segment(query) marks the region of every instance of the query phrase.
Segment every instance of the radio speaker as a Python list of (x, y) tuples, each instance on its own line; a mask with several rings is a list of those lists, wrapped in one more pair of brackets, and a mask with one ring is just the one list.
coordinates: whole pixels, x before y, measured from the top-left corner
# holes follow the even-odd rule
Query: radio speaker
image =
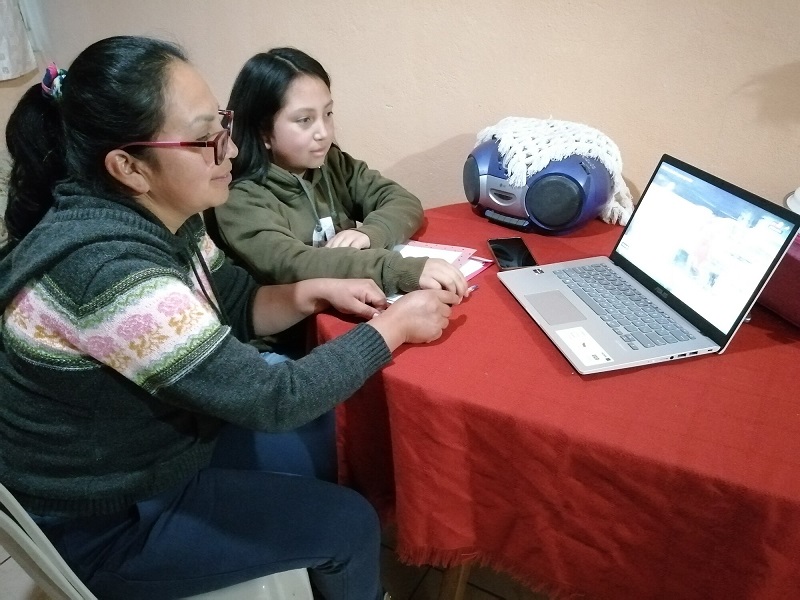
[(504, 166), (496, 141), (492, 139), (476, 146), (466, 160), (463, 170), (463, 182), (466, 198), (477, 213), (493, 222), (522, 231), (549, 234), (562, 234), (576, 230), (598, 216), (610, 197), (612, 188), (611, 176), (602, 163), (593, 158), (575, 155), (556, 161), (552, 161), (543, 169), (528, 178), (525, 186), (519, 188), (508, 183), (508, 173)]

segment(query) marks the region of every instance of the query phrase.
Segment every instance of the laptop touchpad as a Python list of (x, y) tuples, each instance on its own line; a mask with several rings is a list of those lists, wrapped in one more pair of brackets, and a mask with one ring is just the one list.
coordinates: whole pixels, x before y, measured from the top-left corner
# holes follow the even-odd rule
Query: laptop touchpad
[(550, 325), (559, 325), (565, 323), (586, 320), (586, 318), (580, 310), (574, 306), (570, 300), (561, 292), (557, 290), (527, 295), (525, 297)]

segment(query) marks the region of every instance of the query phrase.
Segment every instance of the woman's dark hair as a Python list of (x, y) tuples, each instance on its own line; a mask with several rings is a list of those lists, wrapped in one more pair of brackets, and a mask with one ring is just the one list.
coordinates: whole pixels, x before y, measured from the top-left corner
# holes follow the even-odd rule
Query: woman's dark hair
[(53, 203), (53, 188), (58, 181), (68, 179), (80, 182), (96, 191), (120, 191), (120, 186), (106, 170), (104, 162), (108, 152), (126, 143), (154, 138), (165, 122), (164, 110), (170, 65), (175, 61), (187, 61), (185, 53), (175, 45), (165, 41), (142, 37), (120, 36), (105, 39), (90, 45), (73, 62), (63, 80), (60, 97), (48, 97), (43, 94), (41, 85), (37, 84), (28, 89), (12, 113), (6, 128), (6, 143), (12, 160), (5, 220), (11, 242), (20, 240), (34, 227)]
[(240, 151), (231, 169), (234, 181), (259, 180), (265, 177), (271, 160), (265, 147), (263, 137), (271, 135), (275, 116), (285, 104), (286, 92), (295, 78), (301, 75), (308, 75), (321, 79), (330, 89), (330, 78), (320, 63), (310, 56), (296, 48), (284, 47), (257, 54), (247, 61), (237, 76), (233, 86), (228, 106), (235, 113), (235, 123), (231, 137)]

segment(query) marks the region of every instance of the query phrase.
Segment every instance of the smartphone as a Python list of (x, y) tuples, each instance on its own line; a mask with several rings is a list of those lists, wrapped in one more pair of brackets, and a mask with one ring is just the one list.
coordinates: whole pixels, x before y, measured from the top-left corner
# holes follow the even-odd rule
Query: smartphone
[(525, 267), (536, 266), (537, 262), (521, 237), (509, 237), (505, 238), (493, 238), (488, 240), (488, 246), (496, 263), (501, 271)]

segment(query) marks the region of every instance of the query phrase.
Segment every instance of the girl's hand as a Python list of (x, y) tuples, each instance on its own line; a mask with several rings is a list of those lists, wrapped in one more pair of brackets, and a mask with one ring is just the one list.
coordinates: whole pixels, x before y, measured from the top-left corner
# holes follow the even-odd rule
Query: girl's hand
[(428, 258), (425, 264), (419, 280), (420, 289), (444, 289), (452, 292), (456, 294), (460, 297), (464, 296), (467, 290), (467, 282), (464, 276), (459, 269), (441, 258)]
[(371, 243), (369, 237), (356, 229), (349, 229), (338, 232), (338, 233), (326, 243), (325, 247), (329, 248), (346, 247), (351, 247), (359, 249), (365, 249), (369, 248)]

